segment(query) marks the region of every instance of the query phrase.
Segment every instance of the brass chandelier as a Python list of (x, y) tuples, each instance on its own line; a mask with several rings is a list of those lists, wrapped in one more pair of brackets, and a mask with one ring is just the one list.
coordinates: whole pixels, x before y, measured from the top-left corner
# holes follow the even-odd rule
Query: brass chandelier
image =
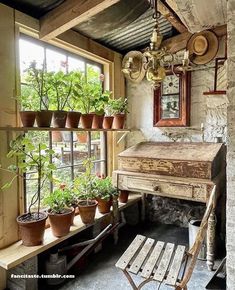
[(149, 46), (143, 53), (139, 51), (132, 51), (127, 53), (124, 57), (122, 65), (122, 72), (124, 73), (125, 77), (132, 81), (139, 82), (144, 78), (145, 74), (147, 79), (151, 83), (154, 89), (160, 86), (166, 75), (166, 68), (173, 64), (174, 59), (172, 54), (164, 47), (161, 47), (163, 37), (159, 29), (159, 19), (161, 15), (157, 7), (157, 0), (150, 0), (151, 7), (154, 11), (153, 16), (155, 23), (151, 37)]

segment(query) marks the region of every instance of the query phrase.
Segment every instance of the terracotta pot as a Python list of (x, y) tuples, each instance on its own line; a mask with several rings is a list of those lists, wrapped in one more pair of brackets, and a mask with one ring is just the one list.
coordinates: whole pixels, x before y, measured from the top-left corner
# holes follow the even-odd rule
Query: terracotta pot
[[(28, 246), (36, 246), (42, 244), (43, 239), (45, 230), (45, 225), (47, 217), (47, 213), (41, 212), (39, 214), (41, 219), (37, 220), (36, 219), (27, 221), (27, 216), (30, 214), (26, 213), (17, 217), (17, 222), (19, 226), (20, 233), (23, 245)], [(37, 213), (33, 213), (31, 214), (35, 216), (35, 218), (37, 217)]]
[(119, 201), (122, 203), (127, 203), (129, 194), (129, 191), (123, 190), (121, 190), (119, 194)]
[(23, 127), (33, 127), (34, 125), (35, 120), (36, 116), (36, 112), (32, 111), (21, 111), (20, 114), (21, 121), (23, 125)]
[(79, 143), (87, 143), (88, 139), (87, 134), (86, 132), (77, 132), (76, 136), (77, 134), (77, 139)]
[(100, 115), (94, 114), (92, 125), (92, 128), (95, 129), (102, 129), (102, 128), (103, 123), (104, 115)]
[(125, 118), (125, 114), (115, 114), (114, 117), (112, 127), (114, 129), (122, 129), (124, 128)]
[(60, 131), (52, 131), (52, 142), (62, 142), (62, 135)]
[(80, 112), (68, 112), (67, 114), (66, 127), (69, 128), (77, 128), (78, 126), (81, 114)]
[(64, 128), (66, 123), (67, 116), (67, 112), (63, 111), (54, 111), (53, 114), (53, 127), (56, 128)]
[(112, 116), (105, 116), (103, 122), (103, 129), (111, 129), (112, 127), (114, 117)]
[(82, 128), (87, 129), (88, 129), (92, 127), (92, 125), (94, 114), (82, 114), (80, 119), (82, 127)]
[(38, 111), (36, 114), (36, 118), (37, 126), (40, 127), (50, 127), (53, 113), (53, 111), (45, 110), (43, 111)]
[(73, 206), (74, 210), (71, 216), (71, 225), (74, 225), (74, 218), (76, 214), (80, 214), (78, 212), (77, 206)]
[(109, 213), (110, 211), (110, 209), (112, 205), (112, 199), (107, 200), (99, 198), (96, 198), (96, 199), (98, 203), (98, 209), (101, 214)]
[(87, 206), (87, 201), (81, 201), (78, 203), (79, 213), (81, 217), (82, 222), (85, 224), (92, 224), (94, 222), (96, 209), (98, 202), (94, 200), (88, 205)]
[(56, 214), (48, 212), (48, 215), (51, 228), (53, 235), (57, 237), (61, 237), (66, 235), (69, 233), (72, 219), (72, 217), (74, 210), (72, 207), (71, 209), (66, 209), (68, 210), (64, 213), (62, 214)]

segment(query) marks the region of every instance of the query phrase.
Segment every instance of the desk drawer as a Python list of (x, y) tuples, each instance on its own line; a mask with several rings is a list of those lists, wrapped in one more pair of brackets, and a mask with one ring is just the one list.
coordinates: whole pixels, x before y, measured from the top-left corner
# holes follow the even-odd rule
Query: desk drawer
[(198, 201), (205, 202), (207, 198), (207, 185), (191, 184), (192, 183), (187, 184), (183, 184), (175, 182), (160, 180), (153, 179), (149, 178), (148, 179), (139, 177), (127, 176), (121, 175), (119, 179), (119, 188), (121, 189), (138, 192), (144, 192), (157, 195), (171, 197), (176, 198), (193, 200)]

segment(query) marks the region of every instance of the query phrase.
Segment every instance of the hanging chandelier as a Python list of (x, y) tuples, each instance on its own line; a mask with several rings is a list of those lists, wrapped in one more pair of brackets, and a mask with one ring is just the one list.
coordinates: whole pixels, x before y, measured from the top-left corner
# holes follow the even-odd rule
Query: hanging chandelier
[(149, 46), (143, 53), (139, 51), (131, 51), (127, 53), (124, 57), (122, 65), (122, 72), (124, 73), (125, 77), (134, 82), (140, 82), (146, 74), (146, 79), (151, 83), (154, 89), (160, 86), (166, 75), (166, 67), (172, 66), (174, 60), (173, 56), (165, 47), (161, 47), (163, 37), (159, 29), (159, 19), (161, 15), (157, 7), (157, 0), (150, 0), (151, 7), (154, 11), (153, 16), (152, 16), (155, 21), (155, 23), (151, 37)]

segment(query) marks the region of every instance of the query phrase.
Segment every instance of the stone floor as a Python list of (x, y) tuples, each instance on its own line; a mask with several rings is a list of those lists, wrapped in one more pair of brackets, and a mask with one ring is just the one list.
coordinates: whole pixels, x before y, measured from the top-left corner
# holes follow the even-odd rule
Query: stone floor
[[(188, 245), (188, 230), (184, 228), (180, 228), (175, 226), (150, 224), (146, 225), (145, 223), (144, 227), (136, 226), (137, 227), (126, 226), (120, 230), (120, 233), (118, 245), (116, 247), (111, 241), (106, 241), (103, 247), (103, 250), (94, 255), (90, 255), (88, 263), (85, 269), (76, 275), (76, 278), (68, 281), (59, 287), (56, 287), (57, 290), (72, 290), (76, 289), (83, 290), (130, 290), (131, 288), (121, 271), (115, 268), (115, 263), (137, 233), (140, 233), (159, 240)], [(195, 270), (188, 286), (188, 290), (203, 290), (213, 274), (206, 270), (206, 262), (198, 260)], [(149, 283), (142, 289), (157, 289), (156, 284)], [(162, 284), (160, 290), (172, 289)]]

